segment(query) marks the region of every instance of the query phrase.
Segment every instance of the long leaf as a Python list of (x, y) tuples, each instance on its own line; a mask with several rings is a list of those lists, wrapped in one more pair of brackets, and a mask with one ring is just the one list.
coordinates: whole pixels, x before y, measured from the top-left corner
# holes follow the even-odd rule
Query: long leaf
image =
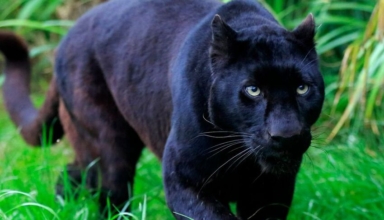
[[(33, 29), (41, 30), (50, 32), (55, 33), (61, 35), (65, 35), (67, 31), (67, 28), (61, 27), (63, 26), (51, 25), (48, 23), (51, 21), (46, 22), (42, 22), (26, 20), (14, 19), (15, 20), (10, 20), (0, 21), (0, 27), (25, 27)], [(60, 22), (61, 21), (57, 21), (59, 25)]]

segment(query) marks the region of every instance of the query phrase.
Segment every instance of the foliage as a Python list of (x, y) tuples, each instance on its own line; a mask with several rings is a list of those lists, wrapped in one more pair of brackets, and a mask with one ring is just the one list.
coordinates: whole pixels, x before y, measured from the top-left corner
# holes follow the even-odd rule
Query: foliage
[[(46, 88), (53, 71), (52, 70), (54, 54), (54, 50), (57, 46), (61, 38), (66, 34), (68, 29), (74, 24), (73, 20), (85, 12), (89, 7), (101, 2), (103, 0), (2, 0), (0, 3), (0, 29), (5, 29), (13, 31), (22, 36), (28, 43), (30, 47), (30, 55), (34, 62), (33, 72), (40, 75), (33, 74), (32, 80), (35, 82), (32, 86), (32, 91), (41, 93)], [(0, 83), (1, 79), (4, 75), (0, 75)]]
[[(343, 124), (352, 119), (351, 116), (354, 116), (354, 119), (364, 121), (371, 129), (375, 134), (380, 135), (379, 127), (383, 128), (383, 123), (380, 124), (384, 118), (378, 109), (383, 109), (382, 101), (384, 93), (379, 89), (384, 87), (384, 82), (384, 1), (382, 0), (377, 2), (374, 10), (364, 32), (359, 33), (359, 35), (346, 49), (340, 71), (340, 81), (338, 90), (334, 100), (333, 113), (335, 110), (343, 95), (348, 96), (348, 105), (346, 106), (342, 116), (331, 133), (328, 139), (332, 139), (337, 133)], [(363, 127), (362, 122), (356, 126)]]

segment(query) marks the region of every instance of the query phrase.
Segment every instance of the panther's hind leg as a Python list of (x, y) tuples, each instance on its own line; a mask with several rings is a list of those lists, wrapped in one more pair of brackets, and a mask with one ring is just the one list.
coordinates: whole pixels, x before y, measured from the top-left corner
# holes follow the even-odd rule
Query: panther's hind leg
[(85, 137), (87, 136), (82, 137), (78, 131), (76, 127), (72, 122), (68, 112), (65, 108), (61, 100), (59, 112), (60, 118), (63, 122), (63, 128), (67, 133), (66, 135), (74, 149), (75, 153), (75, 158), (73, 162), (66, 165), (65, 170), (61, 172), (56, 185), (56, 194), (63, 197), (72, 196), (77, 197), (80, 189), (84, 184), (90, 190), (96, 190), (100, 188), (98, 179), (99, 173), (99, 166), (98, 162), (100, 155), (94, 151), (91, 142)]
[[(68, 173), (71, 179), (77, 181), (81, 180), (81, 171), (84, 171), (90, 164), (95, 163), (92, 167), (88, 169), (87, 178), (87, 184), (91, 189), (101, 188), (100, 201), (100, 206), (101, 210), (105, 209), (108, 198), (113, 206), (120, 207), (129, 199), (133, 186), (133, 180), (135, 172), (135, 167), (144, 145), (136, 133), (123, 118), (114, 104), (112, 98), (108, 93), (106, 88), (102, 88), (103, 95), (98, 94), (91, 91), (77, 93), (76, 100), (69, 110), (65, 107), (64, 102), (60, 102), (60, 115), (66, 135), (74, 149), (76, 154), (74, 163), (68, 166)], [(83, 96), (81, 94), (88, 94)], [(95, 85), (96, 87), (101, 85)]]

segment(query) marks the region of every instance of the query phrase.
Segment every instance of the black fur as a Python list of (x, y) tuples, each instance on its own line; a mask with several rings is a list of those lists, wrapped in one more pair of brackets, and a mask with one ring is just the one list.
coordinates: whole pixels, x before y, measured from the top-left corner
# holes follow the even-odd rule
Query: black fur
[[(27, 115), (28, 120), (14, 121), (19, 126), (30, 128), (22, 130), (31, 144), (38, 144), (41, 125), (50, 121), (59, 112), (60, 122), (56, 138), (62, 134), (61, 125), (76, 152), (75, 161), (68, 166), (73, 179), (79, 179), (80, 171), (96, 159), (100, 159), (96, 166), (89, 171), (87, 182), (91, 188), (101, 187), (105, 190), (100, 201), (104, 208), (107, 195), (114, 205), (120, 205), (129, 199), (129, 186), (133, 187), (133, 178), (137, 161), (143, 147), (147, 146), (162, 160), (164, 180), (167, 203), (177, 219), (184, 219), (183, 215), (196, 219), (216, 220), (231, 219), (286, 219), (294, 191), (295, 179), (304, 153), (312, 143), (310, 129), (320, 114), (324, 97), (323, 80), (319, 71), (314, 42), (315, 25), (311, 14), (293, 31), (289, 31), (280, 26), (270, 13), (258, 3), (250, 0), (234, 0), (227, 4), (209, 0), (112, 0), (97, 7), (82, 17), (63, 40), (57, 52), (55, 74), (44, 109)], [(13, 119), (23, 119), (25, 114), (18, 102), (12, 99), (12, 93), (17, 93), (29, 109), (34, 109), (28, 98), (28, 69), (8, 68), (7, 73), (8, 82), (18, 81), (26, 92), (18, 93), (6, 80), (7, 89), (4, 93)], [(229, 209), (229, 202), (237, 203), (237, 218)], [(13, 54), (9, 54), (7, 63), (12, 63)], [(24, 60), (25, 66), (29, 67), (28, 60)], [(100, 182), (98, 176), (100, 171), (102, 177)], [(4, 54), (8, 51), (0, 47)]]

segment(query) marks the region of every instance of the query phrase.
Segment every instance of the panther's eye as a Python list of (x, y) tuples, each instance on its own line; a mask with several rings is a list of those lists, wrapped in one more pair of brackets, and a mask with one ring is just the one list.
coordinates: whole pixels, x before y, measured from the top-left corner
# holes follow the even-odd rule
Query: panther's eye
[(246, 88), (245, 86), (245, 91), (249, 96), (254, 97), (259, 96), (261, 92), (261, 91), (258, 87), (254, 86), (247, 86)]
[(296, 93), (297, 91), (297, 94), (301, 95), (305, 95), (309, 90), (309, 86), (304, 84), (303, 85), (299, 85), (297, 88)]

